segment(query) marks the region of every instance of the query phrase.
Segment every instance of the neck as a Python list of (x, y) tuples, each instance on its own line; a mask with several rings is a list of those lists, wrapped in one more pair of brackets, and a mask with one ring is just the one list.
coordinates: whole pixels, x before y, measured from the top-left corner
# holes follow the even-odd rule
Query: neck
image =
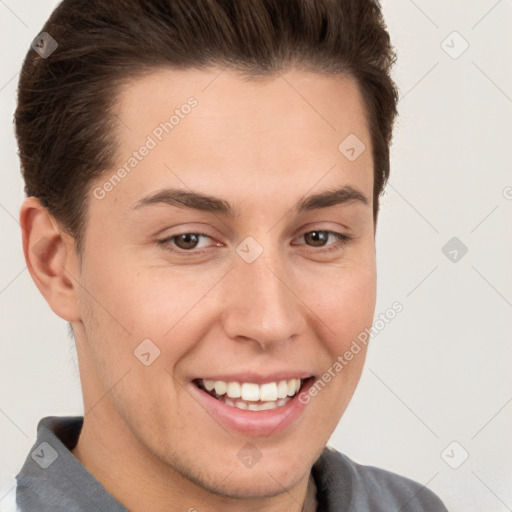
[(310, 475), (307, 490), (306, 496), (302, 510), (302, 512), (317, 512), (317, 505), (316, 494), (317, 490), (315, 482), (311, 473)]

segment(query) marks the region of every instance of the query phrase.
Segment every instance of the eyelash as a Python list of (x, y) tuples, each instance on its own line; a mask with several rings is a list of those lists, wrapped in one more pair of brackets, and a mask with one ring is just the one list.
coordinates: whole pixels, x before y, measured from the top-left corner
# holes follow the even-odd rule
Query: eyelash
[[(204, 232), (185, 232), (183, 233), (179, 233), (158, 241), (156, 243), (165, 250), (185, 257), (189, 256), (200, 255), (204, 253), (204, 250), (199, 250), (193, 249), (187, 250), (176, 248), (171, 248), (170, 242), (174, 239), (180, 236), (189, 234), (202, 236), (208, 238), (212, 238)], [(327, 249), (321, 246), (317, 248), (317, 252), (327, 254), (340, 249), (353, 240), (353, 237), (340, 233), (334, 231), (317, 229), (305, 232), (300, 237), (313, 232), (319, 232), (333, 235), (337, 241), (333, 244), (329, 245)], [(312, 249), (316, 248), (313, 246), (308, 246)]]

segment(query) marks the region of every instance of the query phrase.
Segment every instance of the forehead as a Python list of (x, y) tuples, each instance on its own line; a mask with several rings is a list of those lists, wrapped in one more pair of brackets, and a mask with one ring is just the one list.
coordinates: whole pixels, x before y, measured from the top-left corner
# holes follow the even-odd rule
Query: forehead
[[(287, 194), (294, 203), (298, 192), (305, 193), (318, 183), (319, 190), (347, 184), (370, 192), (373, 186), (373, 166), (367, 116), (361, 94), (355, 80), (342, 76), (330, 76), (304, 71), (288, 71), (257, 80), (245, 78), (229, 70), (213, 68), (209, 70), (185, 70), (163, 69), (126, 83), (118, 92), (116, 108), (119, 148), (116, 170), (124, 165), (128, 174), (110, 194), (110, 198), (120, 197), (131, 205), (144, 195), (166, 187), (202, 190), (220, 197), (227, 195), (273, 201), (277, 192), (285, 202)], [(144, 146), (150, 147), (143, 157), (134, 162), (134, 154)], [(357, 153), (354, 160), (352, 146)], [(125, 165), (131, 160), (134, 165)]]

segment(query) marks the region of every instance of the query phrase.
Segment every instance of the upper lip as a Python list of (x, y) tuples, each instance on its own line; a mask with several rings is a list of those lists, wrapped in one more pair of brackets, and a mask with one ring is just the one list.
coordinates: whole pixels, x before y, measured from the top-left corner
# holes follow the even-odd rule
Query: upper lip
[(250, 383), (263, 384), (273, 382), (278, 382), (284, 380), (289, 380), (299, 378), (303, 380), (313, 376), (312, 372), (297, 370), (295, 371), (291, 370), (287, 370), (264, 375), (256, 372), (242, 372), (228, 375), (226, 374), (204, 375), (199, 377), (195, 377), (191, 380), (197, 380), (197, 379), (229, 382)]

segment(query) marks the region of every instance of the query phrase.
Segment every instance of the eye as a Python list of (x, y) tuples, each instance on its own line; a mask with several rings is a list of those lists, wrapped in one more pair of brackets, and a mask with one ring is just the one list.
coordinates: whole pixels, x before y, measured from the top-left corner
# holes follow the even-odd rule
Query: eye
[[(321, 252), (326, 252), (338, 250), (345, 245), (351, 240), (350, 236), (337, 232), (326, 230), (314, 230), (303, 234), (299, 239), (304, 239), (309, 246), (314, 247), (320, 247), (318, 248), (329, 247), (325, 249)], [(327, 243), (330, 237), (334, 239), (334, 243), (329, 244)]]
[[(166, 250), (180, 254), (190, 254), (201, 253), (200, 249), (208, 248), (208, 243), (200, 245), (201, 239), (213, 240), (207, 234), (199, 232), (186, 232), (188, 233), (176, 234), (159, 241), (157, 243)], [(315, 230), (304, 233), (298, 240), (304, 239), (307, 245), (313, 248), (318, 248), (318, 252), (327, 252), (339, 250), (350, 241), (353, 239), (350, 236), (337, 232), (326, 230)], [(222, 247), (224, 245), (218, 242), (214, 244), (218, 247)], [(334, 243), (328, 243), (329, 239), (333, 239)]]
[[(196, 249), (200, 249), (208, 246), (206, 245), (198, 246), (201, 238), (212, 239), (204, 233), (187, 232), (189, 233), (176, 234), (169, 237), (158, 242), (161, 245), (167, 250), (179, 252), (180, 251), (187, 252), (191, 252)], [(173, 248), (177, 246), (177, 249)]]

